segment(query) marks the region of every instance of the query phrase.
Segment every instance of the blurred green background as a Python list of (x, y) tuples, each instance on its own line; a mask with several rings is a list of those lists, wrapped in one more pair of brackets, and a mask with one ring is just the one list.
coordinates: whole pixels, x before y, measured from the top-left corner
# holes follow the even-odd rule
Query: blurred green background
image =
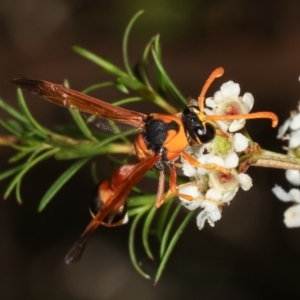
[[(270, 190), (276, 182), (288, 189), (288, 184), (284, 182), (284, 171), (250, 168), (254, 186), (248, 193), (240, 192), (229, 207), (225, 207), (222, 219), (211, 229), (208, 225), (199, 233), (193, 220), (182, 236), (169, 262), (161, 280), (156, 287), (135, 272), (129, 260), (127, 242), (129, 226), (114, 229), (102, 228), (93, 236), (80, 263), (70, 266), (64, 264), (64, 256), (90, 220), (87, 202), (93, 185), (88, 167), (82, 170), (55, 198), (43, 213), (37, 214), (38, 202), (46, 189), (69, 163), (51, 160), (36, 168), (27, 176), (23, 186), (23, 206), (18, 206), (13, 197), (0, 203), (0, 289), (1, 299), (144, 299), (264, 299), (277, 296), (287, 299), (299, 299), (300, 229), (286, 229), (282, 221), (286, 205), (277, 200)], [(121, 41), (126, 24), (137, 10), (145, 9), (130, 37), (129, 49), (132, 64), (140, 57), (145, 44), (156, 33), (161, 33), (164, 67), (185, 96), (197, 96), (205, 80), (214, 68), (223, 65), (226, 74), (214, 84), (209, 95), (218, 89), (222, 83), (231, 80), (240, 83), (242, 92), (251, 92), (256, 100), (253, 111), (271, 110), (278, 114), (282, 123), (296, 106), (300, 97), (298, 77), (300, 72), (300, 2), (295, 0), (252, 1), (234, 0), (225, 1), (167, 0), (154, 1), (28, 0), (1, 0), (0, 5), (0, 96), (12, 104), (16, 103), (15, 89), (4, 83), (11, 78), (24, 77), (60, 82), (67, 78), (74, 89), (80, 90), (88, 85), (106, 80), (107, 76), (94, 65), (75, 54), (70, 47), (79, 45), (122, 65)], [(53, 128), (55, 124), (67, 124), (72, 121), (67, 111), (32, 96), (27, 96), (29, 107), (40, 122)], [(267, 120), (248, 121), (250, 135), (265, 148), (281, 152), (281, 142), (275, 139), (277, 131), (271, 128)], [(115, 91), (106, 89), (93, 94), (99, 98), (110, 101), (118, 99)], [(113, 173), (105, 160), (98, 164), (99, 176), (104, 179)], [(1, 169), (6, 168), (6, 161), (13, 150), (1, 148), (0, 163)], [(141, 252), (141, 260), (150, 271), (155, 268)], [(0, 193), (4, 192), (6, 182), (0, 184)]]

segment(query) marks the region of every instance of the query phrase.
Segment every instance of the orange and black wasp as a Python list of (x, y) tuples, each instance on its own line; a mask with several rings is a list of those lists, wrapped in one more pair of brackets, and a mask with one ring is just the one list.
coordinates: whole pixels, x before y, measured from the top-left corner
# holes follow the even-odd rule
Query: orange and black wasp
[[(71, 263), (79, 260), (88, 238), (100, 224), (111, 226), (122, 224), (126, 211), (126, 200), (131, 190), (145, 174), (149, 170), (155, 166), (159, 171), (158, 189), (156, 203), (156, 207), (160, 207), (171, 194), (179, 196), (189, 200), (193, 200), (192, 196), (179, 194), (177, 190), (175, 162), (180, 156), (196, 167), (203, 167), (209, 169), (224, 169), (215, 165), (202, 165), (192, 156), (184, 150), (192, 143), (202, 144), (210, 142), (220, 130), (214, 121), (221, 120), (252, 119), (257, 118), (268, 118), (272, 120), (272, 127), (276, 126), (278, 122), (276, 115), (270, 112), (262, 112), (245, 114), (211, 115), (204, 115), (204, 105), (205, 95), (213, 80), (223, 74), (223, 68), (216, 68), (208, 78), (199, 96), (197, 105), (191, 103), (185, 110), (176, 114), (162, 114), (152, 113), (148, 115), (116, 106), (68, 88), (61, 84), (57, 84), (45, 81), (27, 79), (21, 78), (13, 79), (10, 83), (22, 89), (38, 95), (47, 100), (63, 107), (70, 108), (89, 114), (135, 127), (139, 132), (134, 143), (134, 149), (139, 162), (122, 166), (115, 171), (111, 179), (101, 182), (97, 188), (97, 192), (91, 207), (93, 218), (90, 223), (66, 257), (66, 263)], [(170, 169), (169, 191), (164, 195), (164, 170), (166, 166)]]

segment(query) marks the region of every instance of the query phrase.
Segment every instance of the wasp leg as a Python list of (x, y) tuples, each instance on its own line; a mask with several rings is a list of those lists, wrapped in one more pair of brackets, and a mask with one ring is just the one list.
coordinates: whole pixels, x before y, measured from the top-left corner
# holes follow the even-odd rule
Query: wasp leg
[(179, 197), (181, 197), (185, 199), (191, 201), (195, 199), (192, 196), (184, 194), (182, 194), (178, 192), (177, 181), (177, 176), (175, 166), (172, 164), (169, 165), (170, 169), (170, 178), (169, 185), (170, 187), (168, 191), (161, 197), (157, 197), (156, 204), (154, 205), (158, 208), (171, 196), (173, 195)]
[(195, 186), (201, 188), (197, 183), (193, 182), (189, 182), (173, 187), (171, 190), (171, 187), (164, 197), (165, 200), (172, 195), (178, 196), (179, 197), (187, 201), (209, 201), (214, 203), (219, 206), (223, 206), (227, 204), (219, 200), (204, 196), (196, 197), (194, 197), (190, 195), (179, 193), (178, 190), (184, 187), (191, 186)]
[(157, 194), (156, 203), (156, 207), (158, 207), (162, 204), (158, 204), (161, 203), (161, 199), (163, 198), (165, 182), (164, 170), (160, 170), (159, 173), (158, 189)]

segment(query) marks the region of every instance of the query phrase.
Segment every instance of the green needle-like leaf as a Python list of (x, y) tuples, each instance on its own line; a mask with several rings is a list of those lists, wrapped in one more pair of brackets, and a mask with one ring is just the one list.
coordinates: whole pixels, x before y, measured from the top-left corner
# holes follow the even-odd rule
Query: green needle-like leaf
[(15, 190), (16, 192), (16, 199), (19, 204), (22, 204), (21, 193), (21, 183), (22, 181), (21, 180), (17, 182)]
[(6, 178), (7, 178), (18, 172), (24, 168), (24, 165), (20, 165), (14, 168), (12, 168), (8, 170), (4, 171), (0, 173), (0, 181), (5, 179)]
[[(152, 50), (152, 54), (156, 65), (158, 69), (161, 73), (162, 77), (161, 77), (170, 90), (180, 101), (181, 99), (182, 104), (186, 107), (187, 103), (186, 99), (177, 88), (173, 82), (170, 78), (167, 73), (163, 67), (156, 49), (154, 47)], [(155, 39), (158, 40), (158, 37)]]
[(129, 98), (123, 99), (113, 102), (112, 104), (116, 106), (120, 106), (130, 103), (138, 102), (143, 100), (143, 98), (139, 97), (131, 97)]
[(6, 121), (6, 122), (0, 118), (0, 125), (6, 130), (15, 136), (19, 138), (21, 137), (22, 133), (18, 130), (11, 123)]
[(123, 82), (118, 81), (119, 77), (114, 83), (115, 88), (116, 88), (123, 93), (128, 94), (130, 93), (129, 89), (126, 87), (127, 86), (122, 83)]
[(155, 277), (154, 284), (155, 284), (158, 282), (160, 278), (172, 251), (174, 248), (180, 236), (187, 225), (193, 216), (195, 212), (196, 211), (190, 211), (186, 216), (184, 220), (178, 228), (174, 235), (173, 236), (165, 253), (161, 261)]
[(128, 76), (127, 74), (113, 64), (108, 61), (100, 57), (85, 49), (78, 46), (74, 46), (73, 49), (74, 51), (87, 59), (93, 62), (99, 66), (105, 71), (116, 76), (125, 77), (123, 76)]
[(147, 86), (149, 90), (153, 90), (153, 89), (147, 75), (148, 59), (148, 57), (154, 42), (156, 37), (153, 37), (146, 46), (143, 53), (142, 59), (139, 65), (139, 73), (142, 79), (143, 83)]
[(159, 240), (161, 241), (162, 239), (165, 228), (165, 224), (167, 220), (167, 217), (173, 202), (174, 198), (174, 197), (170, 199), (160, 208), (160, 211), (157, 229), (157, 235)]
[(170, 218), (166, 227), (164, 231), (164, 233), (161, 241), (160, 254), (161, 259), (165, 253), (165, 248), (166, 250), (167, 243), (171, 230), (176, 218), (182, 207), (181, 205), (177, 205), (177, 206), (173, 213), (171, 218)]
[(90, 130), (87, 125), (85, 121), (82, 117), (79, 111), (71, 109), (69, 111), (78, 127), (85, 137), (91, 140), (96, 141), (98, 140), (95, 138)]
[(134, 244), (135, 246), (135, 240), (136, 230), (138, 223), (141, 218), (151, 207), (151, 206), (146, 207), (144, 206), (142, 211), (135, 217), (131, 225), (130, 231), (129, 234), (129, 252), (132, 263), (134, 267), (140, 275), (141, 274), (144, 278), (149, 279), (151, 279), (151, 277), (141, 268), (139, 264), (136, 256), (135, 249)]
[(135, 14), (129, 22), (125, 30), (123, 41), (122, 49), (123, 51), (123, 57), (124, 63), (126, 70), (129, 75), (133, 75), (132, 71), (130, 67), (128, 56), (128, 43), (129, 35), (133, 25), (139, 16), (145, 12), (142, 9)]
[(105, 82), (92, 85), (88, 87), (83, 90), (82, 89), (82, 93), (87, 94), (94, 90), (104, 88), (102, 87), (106, 87), (113, 86), (114, 84), (114, 82), (110, 81), (109, 82)]
[(65, 159), (70, 159), (88, 156), (92, 156), (100, 154), (109, 153), (128, 153), (132, 154), (132, 147), (128, 144), (123, 144), (115, 145), (110, 143), (118, 139), (123, 138), (128, 135), (132, 133), (132, 130), (113, 135), (104, 139), (100, 142), (90, 141), (84, 141), (79, 143), (75, 145), (71, 145), (60, 148), (57, 152), (55, 156), (58, 160)]
[(39, 205), (38, 210), (40, 212), (45, 208), (50, 201), (56, 194), (65, 184), (85, 163), (89, 160), (89, 157), (88, 157), (80, 160), (79, 160), (72, 165), (55, 180), (55, 181), (46, 192), (42, 198)]
[(91, 167), (91, 171), (92, 179), (95, 185), (99, 183), (100, 181), (97, 171), (97, 166), (95, 162), (92, 162)]
[(18, 152), (17, 154), (13, 156), (9, 159), (9, 163), (14, 163), (20, 160), (31, 153), (31, 152), (35, 150), (31, 149), (30, 150), (26, 150)]
[(33, 127), (33, 128), (37, 129), (38, 133), (43, 137), (45, 137), (49, 132), (42, 127), (33, 117), (28, 108), (24, 97), (21, 89), (18, 89), (17, 91), (18, 101), (19, 99), (19, 104), (26, 118)]
[(131, 76), (126, 76), (128, 77), (121, 77), (117, 79), (117, 81), (123, 84), (136, 92), (144, 98), (151, 101), (162, 108), (167, 112), (172, 113), (176, 113), (177, 111), (173, 106), (166, 102), (166, 100), (162, 98), (157, 94), (153, 91), (147, 88), (148, 87), (141, 82), (135, 77)]
[(25, 116), (15, 109), (2, 99), (0, 97), (0, 108), (1, 108), (8, 113), (14, 118), (24, 123), (28, 123), (28, 121)]
[(127, 204), (130, 210), (132, 207), (145, 206), (151, 205), (151, 206), (155, 204), (156, 196), (157, 195), (144, 195), (140, 196), (131, 197), (127, 200)]
[(22, 180), (23, 176), (35, 165), (49, 157), (53, 156), (57, 151), (58, 149), (55, 148), (45, 152), (39, 156), (34, 159), (30, 160), (31, 161), (28, 160), (24, 167), (14, 178), (10, 183), (7, 188), (4, 194), (4, 199), (5, 199), (9, 196), (11, 192), (18, 182)]
[(154, 260), (154, 257), (150, 248), (149, 241), (150, 230), (152, 221), (154, 217), (156, 212), (157, 212), (157, 209), (154, 205), (151, 210), (149, 212), (145, 220), (142, 233), (142, 240), (144, 248), (146, 253), (150, 259)]

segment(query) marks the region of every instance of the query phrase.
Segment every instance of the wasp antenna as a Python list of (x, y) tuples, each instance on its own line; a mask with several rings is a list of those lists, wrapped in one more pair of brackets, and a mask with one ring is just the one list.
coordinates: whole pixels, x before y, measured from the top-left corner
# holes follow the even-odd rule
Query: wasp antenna
[(228, 120), (247, 119), (256, 119), (263, 118), (270, 119), (272, 122), (272, 127), (276, 127), (278, 123), (278, 116), (271, 112), (257, 112), (255, 113), (244, 114), (228, 115), (216, 115), (206, 116), (205, 119), (208, 120)]
[(198, 103), (200, 111), (203, 112), (204, 110), (204, 103), (205, 95), (208, 89), (214, 80), (219, 77), (223, 75), (224, 73), (224, 69), (221, 67), (219, 67), (214, 70), (206, 81), (204, 85), (198, 98)]

